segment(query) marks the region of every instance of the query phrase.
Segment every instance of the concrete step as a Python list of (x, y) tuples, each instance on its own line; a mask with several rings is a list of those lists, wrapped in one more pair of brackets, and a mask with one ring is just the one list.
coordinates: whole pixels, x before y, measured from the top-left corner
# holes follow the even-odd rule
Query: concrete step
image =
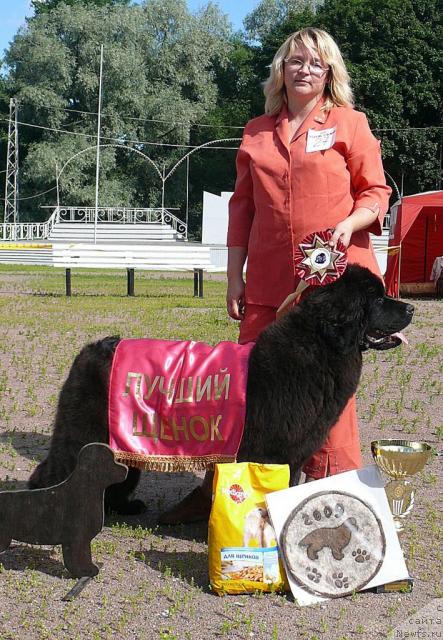
[(98, 223), (95, 232), (93, 223), (76, 223), (62, 222), (55, 225), (51, 231), (50, 238), (51, 242), (94, 242), (94, 238), (97, 243), (112, 242), (142, 243), (152, 241), (168, 241), (181, 240), (181, 238), (171, 226), (158, 223), (148, 223), (126, 224)]

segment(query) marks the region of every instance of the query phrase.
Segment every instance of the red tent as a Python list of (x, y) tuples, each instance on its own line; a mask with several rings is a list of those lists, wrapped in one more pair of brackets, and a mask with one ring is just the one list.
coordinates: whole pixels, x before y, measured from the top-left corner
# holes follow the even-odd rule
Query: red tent
[(387, 269), (385, 276), (386, 289), (389, 295), (398, 297), (400, 283), (406, 283), (429, 282), (433, 263), (437, 256), (443, 256), (443, 191), (435, 191), (406, 196), (391, 207), (391, 217), (389, 247), (393, 247), (388, 251)]

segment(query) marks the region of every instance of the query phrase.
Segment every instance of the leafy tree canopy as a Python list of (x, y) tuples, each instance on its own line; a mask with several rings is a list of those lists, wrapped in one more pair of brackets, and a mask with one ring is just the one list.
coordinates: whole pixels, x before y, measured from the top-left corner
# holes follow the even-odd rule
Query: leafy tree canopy
[(31, 0), (31, 5), (34, 9), (36, 15), (49, 12), (60, 5), (63, 4), (72, 6), (78, 4), (82, 4), (86, 6), (90, 6), (95, 5), (95, 6), (116, 5), (128, 5), (131, 0)]
[(301, 12), (307, 9), (313, 13), (322, 0), (262, 0), (251, 13), (247, 15), (244, 21), (247, 36), (249, 40), (262, 42), (265, 39), (274, 31), (277, 25), (280, 25), (289, 19), (293, 15)]
[[(154, 140), (179, 145), (188, 144), (191, 124), (200, 120), (216, 106), (217, 94), (214, 67), (223, 68), (228, 58), (230, 29), (227, 21), (215, 5), (210, 4), (195, 15), (189, 13), (184, 0), (148, 0), (141, 5), (125, 6), (87, 7), (80, 3), (69, 5), (62, 3), (50, 11), (29, 19), (26, 27), (17, 34), (6, 56), (10, 71), (8, 80), (11, 92), (20, 102), (20, 121), (71, 131), (73, 135), (23, 127), (27, 144), (21, 165), (23, 182), (31, 193), (45, 188), (54, 183), (55, 165), (62, 166), (72, 154), (95, 144), (97, 125), (100, 44), (104, 43), (102, 142), (127, 144), (148, 155), (161, 167), (164, 162), (168, 166), (187, 150), (168, 147), (160, 148), (147, 143)], [(148, 163), (135, 153), (108, 148), (103, 152), (101, 199), (103, 205), (136, 205), (153, 206), (158, 204), (159, 178)], [(61, 187), (64, 202), (93, 203), (95, 158), (92, 152), (79, 155), (62, 176)], [(169, 204), (176, 196), (172, 182)]]

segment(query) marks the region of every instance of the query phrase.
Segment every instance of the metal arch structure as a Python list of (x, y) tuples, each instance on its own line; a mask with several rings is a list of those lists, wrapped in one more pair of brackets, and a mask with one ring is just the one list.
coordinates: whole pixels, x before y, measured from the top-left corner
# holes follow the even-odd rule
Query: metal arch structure
[[(165, 185), (164, 168), (162, 172), (154, 161), (147, 155), (138, 149), (135, 148), (128, 145), (112, 143), (107, 143), (105, 144), (100, 144), (98, 148), (104, 148), (109, 147), (128, 150), (136, 153), (149, 162), (156, 172), (162, 183), (162, 220), (166, 221), (169, 220), (173, 224), (175, 220), (176, 225), (181, 225), (181, 233), (184, 233), (185, 238), (187, 238), (187, 225), (184, 225), (182, 221), (174, 216), (171, 212), (164, 213), (164, 193)], [(57, 204), (57, 211), (60, 211), (60, 186), (59, 181), (62, 174), (66, 168), (74, 159), (87, 152), (93, 150), (97, 151), (97, 145), (92, 145), (81, 150), (71, 156), (62, 166), (59, 170), (56, 162), (56, 182)], [(94, 219), (94, 243), (96, 239), (97, 207), (97, 196), (96, 198), (96, 211)]]
[(390, 179), (395, 189), (397, 198), (399, 201), (401, 198), (401, 194), (397, 184), (392, 176), (385, 170), (384, 171), (385, 175)]
[[(56, 164), (56, 182), (57, 204), (57, 210), (60, 211), (60, 195), (59, 180), (61, 175), (65, 169), (74, 159), (87, 152), (92, 150), (99, 151), (97, 149), (109, 147), (129, 150), (138, 154), (150, 163), (153, 167), (162, 181), (162, 202), (164, 198), (164, 177), (155, 163), (151, 158), (136, 148), (121, 144), (111, 143), (107, 143), (105, 144), (93, 145), (79, 151), (69, 158), (63, 165), (59, 172)], [(97, 210), (98, 204), (98, 182), (96, 185), (96, 201), (94, 223), (94, 244), (96, 240)], [(162, 209), (164, 208), (162, 203)]]
[[(100, 148), (110, 147), (124, 149), (137, 153), (149, 162), (153, 167), (161, 181), (162, 185), (162, 197), (161, 208), (164, 209), (165, 186), (166, 182), (175, 172), (181, 164), (197, 151), (215, 144), (226, 142), (239, 142), (242, 138), (225, 138), (212, 140), (195, 147), (180, 158), (166, 175), (165, 170), (161, 171), (155, 162), (149, 156), (137, 149), (128, 145), (112, 143), (102, 144), (99, 145)], [(93, 145), (81, 150), (69, 158), (63, 165), (59, 171), (56, 166), (56, 179), (57, 201), (57, 207), (60, 208), (60, 198), (59, 179), (66, 167), (77, 157), (89, 151), (98, 149), (96, 145)], [(189, 166), (186, 178), (187, 181), (186, 192), (188, 199), (189, 187)], [(186, 229), (188, 221), (188, 200), (186, 203)]]
[(4, 224), (11, 223), (15, 224), (19, 221), (18, 202), (18, 155), (19, 151), (18, 142), (18, 129), (17, 125), (18, 115), (18, 104), (15, 98), (10, 98), (9, 108), (10, 108), (8, 129), (6, 174), (5, 191)]
[(165, 177), (164, 180), (166, 181), (186, 159), (190, 157), (194, 153), (198, 151), (203, 148), (207, 147), (213, 144), (224, 142), (237, 142), (242, 140), (242, 138), (226, 138), (224, 139), (218, 139), (207, 142), (195, 147), (188, 152), (181, 158), (176, 163)]
[[(139, 150), (135, 148), (128, 145), (119, 144), (113, 143), (108, 143), (106, 144), (100, 144), (100, 148), (111, 147), (125, 149), (129, 150), (138, 154), (148, 161), (154, 168), (157, 173), (162, 180), (163, 178), (162, 173), (158, 167), (152, 159), (148, 156)], [(77, 157), (87, 152), (92, 150), (96, 150), (96, 145), (93, 145), (81, 150), (70, 157), (63, 165), (59, 171), (56, 170), (56, 178), (57, 186), (60, 177), (66, 167)], [(58, 185), (57, 188), (58, 191)]]
[(192, 149), (181, 158), (177, 162), (171, 169), (166, 176), (163, 174), (162, 181), (162, 209), (164, 206), (164, 199), (165, 183), (168, 178), (172, 176), (177, 169), (185, 160), (187, 161), (186, 182), (186, 221), (185, 219), (186, 228), (188, 227), (189, 191), (189, 157), (196, 152), (211, 145), (223, 142), (237, 142), (241, 141), (241, 138), (227, 138), (223, 139), (218, 139), (206, 142)]

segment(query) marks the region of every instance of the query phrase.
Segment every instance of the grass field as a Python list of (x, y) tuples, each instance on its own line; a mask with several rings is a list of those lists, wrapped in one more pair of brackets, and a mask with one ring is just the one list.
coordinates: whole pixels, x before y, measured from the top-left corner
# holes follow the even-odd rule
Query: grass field
[[(0, 640), (96, 638), (148, 639), (259, 638), (268, 639), (304, 638), (308, 640), (399, 637), (397, 626), (417, 617), (424, 606), (442, 607), (443, 588), (442, 577), (441, 457), (435, 456), (414, 480), (417, 490), (416, 501), (401, 542), (415, 584), (412, 594), (383, 594), (363, 593), (302, 609), (289, 596), (276, 594), (217, 598), (208, 588), (206, 524), (159, 529), (155, 523), (159, 511), (173, 503), (200, 481), (194, 474), (144, 474), (138, 493), (149, 507), (141, 517), (111, 518), (93, 543), (93, 559), (103, 565), (99, 574), (71, 604), (60, 600), (75, 583), (64, 570), (60, 547), (34, 547), (15, 543), (0, 556)], [(75, 355), (86, 342), (108, 335), (200, 340), (212, 343), (227, 339), (236, 340), (238, 326), (227, 318), (224, 301), (225, 285), (222, 277), (205, 278), (203, 299), (194, 298), (191, 277), (154, 273), (136, 274), (135, 298), (127, 298), (125, 272), (72, 272), (73, 297), (64, 297), (64, 271), (47, 268), (0, 266), (0, 489), (23, 488), (32, 469), (43, 458), (48, 447), (57, 395)], [(417, 306), (413, 324), (407, 331), (410, 344), (386, 353), (367, 353), (357, 399), (364, 461), (371, 464), (370, 441), (381, 437), (426, 440), (438, 451), (443, 449), (443, 301), (425, 299), (412, 301)]]

